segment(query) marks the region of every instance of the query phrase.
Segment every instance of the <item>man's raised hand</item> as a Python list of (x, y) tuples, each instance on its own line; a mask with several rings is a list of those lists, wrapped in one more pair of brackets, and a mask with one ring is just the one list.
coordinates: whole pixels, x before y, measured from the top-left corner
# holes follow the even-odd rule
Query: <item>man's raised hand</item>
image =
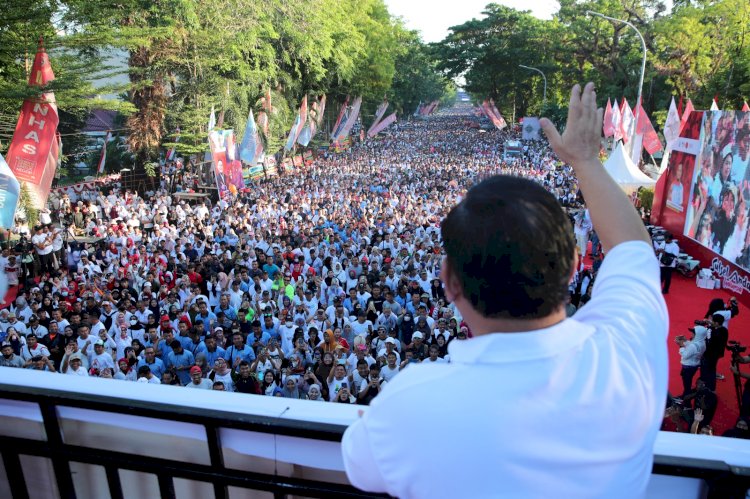
[(552, 122), (546, 118), (541, 118), (540, 123), (552, 148), (561, 160), (573, 165), (589, 161), (598, 161), (602, 128), (603, 112), (601, 108), (597, 109), (596, 104), (596, 94), (593, 83), (589, 82), (582, 91), (577, 83), (571, 91), (568, 116), (566, 127), (561, 136)]

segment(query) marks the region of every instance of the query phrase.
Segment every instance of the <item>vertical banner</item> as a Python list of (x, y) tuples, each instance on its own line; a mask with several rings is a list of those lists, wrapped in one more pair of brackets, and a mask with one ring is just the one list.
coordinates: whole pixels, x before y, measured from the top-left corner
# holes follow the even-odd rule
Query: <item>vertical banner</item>
[(251, 108), (248, 118), (240, 147), (240, 160), (252, 166), (255, 160), (258, 141), (258, 137), (256, 125), (254, 119), (253, 113)]
[(233, 130), (214, 130), (209, 133), (209, 143), (211, 151), (212, 164), (215, 177), (220, 198), (225, 199), (229, 196), (236, 196), (239, 190), (244, 187), (244, 183), (241, 163), (238, 158), (236, 145)]
[(373, 137), (383, 130), (396, 121), (396, 114), (395, 112), (390, 115), (381, 121), (372, 131), (372, 135)]
[(20, 195), (20, 185), (18, 181), (5, 160), (0, 153), (0, 227), (7, 229), (11, 229), (15, 226), (14, 219)]
[(362, 102), (362, 97), (357, 97), (352, 104), (351, 108), (345, 122), (342, 125), (340, 131), (335, 138), (340, 141), (345, 137), (348, 136), (352, 128), (356, 122), (359, 115), (360, 110)]
[(522, 140), (541, 140), (541, 126), (538, 117), (524, 117), (522, 127)]
[(331, 140), (332, 142), (336, 141), (342, 126), (346, 121), (345, 117), (348, 110), (349, 100), (348, 94), (339, 111), (338, 117), (331, 132)]
[[(18, 181), (28, 183), (33, 205), (40, 210), (45, 206), (59, 160), (59, 145), (56, 134), (59, 118), (54, 93), (47, 92), (35, 97), (24, 100), (16, 127), (6, 156), (8, 164)], [(49, 59), (40, 41), (29, 78), (29, 86), (43, 87), (55, 78)]]
[(104, 143), (103, 143), (101, 156), (97, 168), (97, 173), (102, 174), (105, 169), (107, 149), (107, 145), (110, 140), (112, 135), (110, 130), (108, 130), (104, 138)]
[(175, 143), (172, 147), (168, 152), (166, 156), (166, 161), (174, 161), (174, 160), (176, 156), (176, 144), (179, 142), (180, 138), (180, 130), (179, 126), (176, 130)]
[(375, 115), (375, 119), (370, 127), (367, 132), (367, 136), (371, 138), (375, 135), (371, 132), (378, 124), (384, 115), (387, 109), (389, 104), (387, 100), (384, 100), (381, 104), (377, 109)]

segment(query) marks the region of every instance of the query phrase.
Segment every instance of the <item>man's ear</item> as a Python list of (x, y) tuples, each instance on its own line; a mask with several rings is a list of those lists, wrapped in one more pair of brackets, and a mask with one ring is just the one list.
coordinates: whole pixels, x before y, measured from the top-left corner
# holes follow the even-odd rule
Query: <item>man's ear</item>
[(576, 246), (576, 249), (574, 249), (573, 261), (573, 265), (571, 274), (569, 278), (569, 283), (570, 285), (573, 281), (577, 272), (579, 264), (580, 264), (580, 259)]
[(456, 274), (454, 269), (449, 263), (447, 256), (443, 256), (441, 264), (441, 269), (440, 273), (447, 301), (454, 302), (458, 298), (464, 295), (461, 283)]

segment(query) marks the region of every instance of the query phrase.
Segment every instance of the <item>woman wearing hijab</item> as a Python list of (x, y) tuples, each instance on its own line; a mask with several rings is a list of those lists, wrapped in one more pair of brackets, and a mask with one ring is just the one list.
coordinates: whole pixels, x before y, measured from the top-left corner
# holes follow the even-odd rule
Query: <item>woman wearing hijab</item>
[(322, 396), (321, 387), (317, 384), (311, 384), (308, 390), (308, 400), (315, 401), (326, 401)]
[(261, 390), (262, 394), (269, 396), (273, 396), (275, 390), (279, 388), (277, 380), (275, 374), (273, 370), (266, 370), (263, 376), (263, 380), (261, 384)]
[(306, 398), (303, 392), (298, 389), (297, 383), (294, 377), (290, 376), (285, 379), (284, 385), (282, 389), (282, 395), (284, 398), (299, 399), (304, 399)]
[(412, 340), (412, 335), (414, 331), (415, 324), (413, 316), (411, 312), (406, 312), (403, 316), (399, 325), (399, 338), (403, 345), (411, 344)]
[(234, 391), (234, 383), (232, 377), (232, 371), (228, 368), (225, 358), (219, 357), (214, 362), (214, 369), (208, 374), (208, 378), (214, 382), (219, 381), (223, 382), (225, 387), (225, 391), (232, 392)]

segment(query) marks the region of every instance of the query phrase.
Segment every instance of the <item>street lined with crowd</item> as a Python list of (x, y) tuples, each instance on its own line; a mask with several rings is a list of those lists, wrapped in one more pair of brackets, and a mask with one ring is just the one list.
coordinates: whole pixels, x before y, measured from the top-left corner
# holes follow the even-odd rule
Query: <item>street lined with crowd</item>
[[(439, 277), (441, 261), (440, 221), (474, 183), (500, 173), (533, 179), (548, 188), (571, 213), (584, 255), (590, 231), (572, 169), (556, 159), (545, 141), (525, 142), (522, 157), (509, 162), (503, 161), (503, 142), (520, 138), (520, 131), (478, 130), (468, 108), (453, 108), (425, 120), (398, 123), (387, 137), (354, 145), (348, 152), (323, 154), (308, 168), (255, 182), (234, 200), (179, 202), (174, 193), (193, 189), (201, 175), (189, 164), (164, 166), (178, 175), (164, 175), (160, 191), (140, 194), (114, 186), (84, 193), (80, 198), (53, 195), (35, 228), (19, 223), (16, 231), (29, 240), (3, 252), (3, 267), (11, 285), (20, 285), (17, 298), (0, 316), (3, 355), (0, 365), (85, 376), (344, 403), (368, 404), (393, 377), (414, 363), (449, 362), (448, 344), (472, 336), (456, 308), (446, 300)], [(569, 313), (583, 302), (593, 278), (587, 269), (573, 280)], [(94, 244), (79, 243), (80, 236), (98, 239)]]

